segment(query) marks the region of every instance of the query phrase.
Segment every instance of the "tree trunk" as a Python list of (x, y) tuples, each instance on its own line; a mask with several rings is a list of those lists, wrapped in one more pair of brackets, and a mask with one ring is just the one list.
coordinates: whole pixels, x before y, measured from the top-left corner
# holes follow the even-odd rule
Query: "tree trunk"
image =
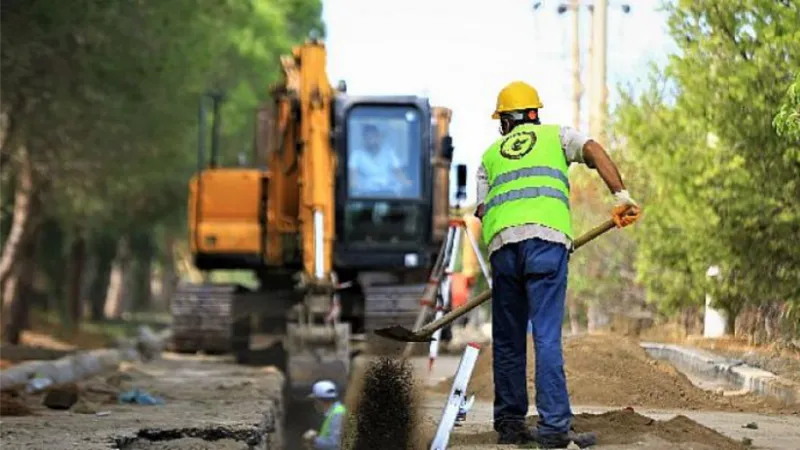
[(31, 215), (31, 203), (33, 195), (33, 169), (26, 150), (21, 148), (19, 155), (20, 159), (17, 170), (17, 188), (15, 193), (12, 223), (8, 236), (4, 244), (0, 258), (0, 289), (4, 286), (11, 273), (20, 248), (23, 244)]
[(146, 311), (150, 309), (152, 305), (152, 291), (151, 286), (152, 264), (152, 260), (154, 256), (154, 245), (152, 237), (150, 233), (135, 233), (131, 238), (131, 243), (133, 258), (131, 269), (131, 284), (132, 304), (134, 311)]
[(581, 324), (580, 323), (580, 302), (576, 296), (568, 294), (567, 298), (567, 302), (571, 334), (576, 335), (580, 333)]
[(127, 281), (130, 263), (130, 252), (127, 237), (123, 237), (118, 244), (115, 261), (113, 262), (106, 298), (104, 308), (104, 316), (111, 319), (120, 318), (122, 314), (127, 308), (126, 301), (129, 297)]
[(730, 336), (735, 336), (737, 314), (728, 308), (726, 311), (726, 317), (727, 325), (726, 323), (727, 334), (732, 335)]
[(37, 257), (37, 265), (45, 280), (45, 289), (48, 305), (48, 310), (57, 312), (60, 319), (64, 321), (68, 320), (67, 308), (65, 304), (66, 297), (65, 290), (66, 283), (65, 270), (67, 263), (64, 250), (65, 234), (61, 224), (55, 219), (49, 218), (42, 223), (40, 231), (42, 240)]
[(92, 251), (94, 254), (94, 273), (88, 289), (88, 296), (90, 307), (90, 316), (92, 321), (99, 321), (103, 319), (104, 315), (104, 307), (109, 287), (109, 283), (116, 251), (116, 240), (105, 235), (97, 236), (92, 245)]
[(587, 309), (587, 331), (591, 333), (598, 331), (605, 325), (606, 321), (604, 315), (599, 306), (596, 300), (589, 302)]
[(67, 308), (69, 323), (74, 332), (79, 329), (82, 318), (83, 306), (82, 302), (81, 289), (86, 257), (86, 242), (79, 229), (74, 237), (69, 252), (68, 264), (67, 268), (68, 272), (67, 281), (68, 285), (67, 292)]
[[(10, 115), (6, 112), (3, 112), (0, 116), (0, 154), (4, 154), (7, 152), (4, 151), (8, 142), (9, 142), (9, 138), (12, 134), (12, 123)], [(1, 161), (4, 163), (7, 161), (3, 160)]]
[(3, 302), (6, 306), (3, 316), (3, 341), (15, 344), (19, 344), (22, 330), (27, 326), (30, 304), (30, 299), (34, 291), (33, 286), (35, 271), (35, 255), (36, 239), (26, 239), (24, 245), (18, 249), (19, 253), (17, 262), (7, 280), (3, 290)]
[(175, 262), (174, 251), (175, 240), (172, 236), (167, 237), (165, 246), (167, 250), (162, 262), (161, 281), (161, 289), (159, 297), (160, 304), (159, 306), (161, 309), (168, 310), (170, 306), (171, 301), (178, 279)]

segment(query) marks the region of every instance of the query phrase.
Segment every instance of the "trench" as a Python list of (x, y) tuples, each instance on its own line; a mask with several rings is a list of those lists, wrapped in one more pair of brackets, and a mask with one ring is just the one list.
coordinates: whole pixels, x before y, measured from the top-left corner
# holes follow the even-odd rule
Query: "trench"
[[(118, 437), (114, 441), (115, 448), (122, 450), (162, 450), (184, 448), (200, 449), (205, 448), (220, 448), (242, 450), (265, 448), (264, 434), (255, 427), (251, 429), (234, 429), (224, 426), (212, 426), (199, 428), (163, 429), (143, 429), (138, 431), (135, 436)], [(205, 442), (214, 444), (203, 448)]]

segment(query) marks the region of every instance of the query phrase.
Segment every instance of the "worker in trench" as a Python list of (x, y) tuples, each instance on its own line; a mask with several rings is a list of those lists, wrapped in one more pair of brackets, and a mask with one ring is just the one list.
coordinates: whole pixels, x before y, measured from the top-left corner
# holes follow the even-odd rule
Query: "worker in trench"
[[(493, 119), (499, 119), (501, 137), (484, 152), (477, 176), (477, 216), (482, 220), (482, 237), (489, 250), (493, 279), (492, 313), (494, 394), (494, 425), (500, 444), (536, 443), (543, 448), (562, 448), (573, 442), (582, 448), (596, 443), (596, 433), (577, 433), (571, 430), (572, 416), (565, 376), (562, 343), (562, 330), (567, 282), (567, 266), (573, 238), (569, 200), (568, 166), (572, 163), (583, 163), (597, 171), (617, 201), (610, 214), (618, 227), (625, 227), (638, 219), (641, 210), (626, 190), (616, 166), (599, 143), (570, 127), (540, 124), (539, 111), (543, 105), (535, 88), (517, 80), (509, 84), (499, 93)], [(529, 406), (526, 379), (526, 336), (529, 319), (535, 347), (535, 401), (539, 419), (536, 427), (528, 429), (523, 421)]]
[(303, 438), (308, 448), (312, 450), (339, 450), (341, 447), (342, 431), (345, 420), (346, 410), (344, 406), (340, 401), (336, 386), (332, 381), (326, 380), (322, 380), (315, 383), (312, 387), (312, 391), (309, 396), (314, 402), (315, 409), (321, 414), (325, 416), (324, 420), (319, 432), (312, 429), (305, 432)]

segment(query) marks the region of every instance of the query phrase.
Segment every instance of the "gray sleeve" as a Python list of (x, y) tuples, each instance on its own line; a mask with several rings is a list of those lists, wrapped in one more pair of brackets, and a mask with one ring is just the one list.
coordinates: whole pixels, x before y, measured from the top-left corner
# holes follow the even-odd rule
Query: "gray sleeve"
[(488, 175), (485, 168), (483, 164), (481, 164), (477, 171), (476, 176), (476, 203), (478, 204), (483, 203), (488, 193), (489, 188), (488, 179)]
[(314, 446), (315, 450), (339, 450), (341, 445), (342, 421), (346, 414), (335, 414), (331, 419), (329, 431), (329, 436), (325, 437), (321, 437), (319, 436), (314, 439)]
[(565, 126), (561, 126), (559, 134), (562, 149), (563, 149), (568, 163), (574, 163), (587, 164), (584, 159), (583, 152), (584, 145), (590, 140), (589, 136), (571, 127)]

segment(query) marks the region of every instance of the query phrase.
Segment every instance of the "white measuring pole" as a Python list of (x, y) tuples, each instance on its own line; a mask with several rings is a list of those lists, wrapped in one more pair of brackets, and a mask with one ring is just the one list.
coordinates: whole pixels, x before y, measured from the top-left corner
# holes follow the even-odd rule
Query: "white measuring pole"
[(479, 345), (470, 342), (467, 346), (463, 354), (451, 388), (450, 393), (446, 402), (437, 431), (430, 448), (432, 450), (445, 450), (448, 444), (451, 432), (454, 426), (459, 410), (466, 400), (466, 394), (468, 383), (471, 377), (480, 349)]

